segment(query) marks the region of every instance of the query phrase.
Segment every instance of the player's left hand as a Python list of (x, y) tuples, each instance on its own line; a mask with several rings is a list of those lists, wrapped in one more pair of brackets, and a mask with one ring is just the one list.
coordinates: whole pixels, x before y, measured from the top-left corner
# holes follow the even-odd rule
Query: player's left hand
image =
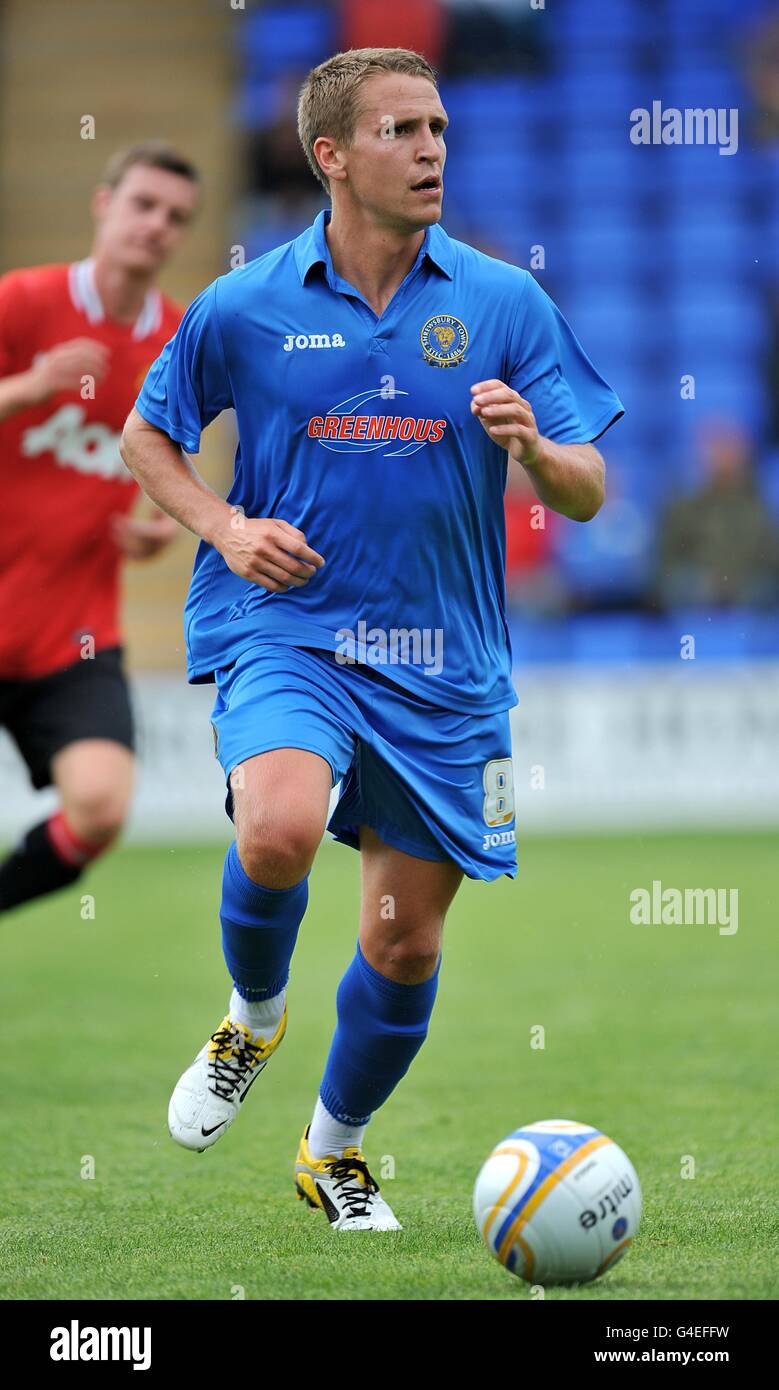
[(110, 519), (111, 534), (116, 546), (128, 559), (143, 560), (153, 557), (168, 545), (175, 537), (179, 528), (173, 518), (158, 510), (152, 518), (144, 519), (128, 516), (124, 514), (114, 514)]
[(532, 466), (537, 460), (540, 450), (540, 438), (533, 411), (529, 403), (510, 387), (496, 379), (492, 379), (471, 385), (471, 410), (479, 419), (486, 432), (493, 441), (504, 446), (516, 461), (526, 466)]

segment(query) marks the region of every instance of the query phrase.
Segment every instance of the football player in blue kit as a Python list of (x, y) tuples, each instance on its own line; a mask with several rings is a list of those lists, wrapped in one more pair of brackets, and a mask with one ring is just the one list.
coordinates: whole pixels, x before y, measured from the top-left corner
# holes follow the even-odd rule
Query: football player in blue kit
[[(400, 1228), (366, 1163), (362, 1145), (368, 1120), (393, 1092), (425, 1040), (439, 979), (443, 922), (463, 875), (486, 880), (517, 873), (509, 711), (516, 702), (505, 608), (503, 499), (509, 455), (525, 469), (542, 504), (581, 522), (593, 518), (604, 500), (604, 463), (593, 442), (623, 413), (620, 401), (592, 365), (560, 312), (529, 273), (449, 238), (440, 225), (447, 118), (432, 69), (420, 55), (398, 48), (339, 53), (309, 73), (300, 94), (298, 131), (313, 171), (333, 203), (298, 238), (217, 279), (196, 298), (151, 370), (125, 427), (122, 449), (128, 467), (154, 502), (201, 538), (185, 612), (188, 680), (217, 684), (212, 723), (236, 834), (225, 858), (220, 915), (224, 956), (233, 984), (227, 1014), (179, 1080), (169, 1105), (169, 1131), (180, 1144), (199, 1152), (221, 1139), (286, 1032), (289, 967), (308, 899), (309, 871), (326, 828), (361, 855), (362, 897), (357, 948), (336, 992), (337, 1022), (312, 1119), (302, 1134), (295, 1169), (296, 1192), (340, 1230)], [(202, 430), (226, 408), (235, 408), (239, 441), (232, 489), (225, 501), (204, 484), (186, 455), (197, 454)], [(340, 800), (328, 823), (330, 793), (341, 782)]]

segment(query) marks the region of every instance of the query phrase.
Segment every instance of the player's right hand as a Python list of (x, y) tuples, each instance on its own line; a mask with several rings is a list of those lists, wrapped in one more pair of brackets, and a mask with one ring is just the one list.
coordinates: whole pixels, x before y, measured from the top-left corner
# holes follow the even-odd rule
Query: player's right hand
[(234, 511), (227, 525), (214, 539), (214, 544), (234, 573), (257, 584), (271, 592), (285, 592), (290, 588), (301, 588), (325, 563), (324, 558), (307, 545), (304, 532), (284, 521), (276, 518), (248, 518), (238, 511)]
[(109, 364), (109, 348), (96, 340), (85, 338), (78, 338), (54, 346), (42, 355), (33, 365), (28, 373), (32, 403), (41, 403), (59, 391), (80, 388), (84, 377), (91, 377), (98, 381), (105, 375)]

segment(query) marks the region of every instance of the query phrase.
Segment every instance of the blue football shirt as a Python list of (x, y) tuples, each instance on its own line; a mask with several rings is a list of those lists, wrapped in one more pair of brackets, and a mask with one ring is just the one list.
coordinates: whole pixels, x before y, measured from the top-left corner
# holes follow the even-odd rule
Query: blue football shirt
[(327, 563), (301, 588), (273, 594), (231, 572), (218, 550), (200, 542), (185, 611), (188, 679), (206, 682), (247, 648), (263, 640), (332, 650), (372, 663), (386, 676), (434, 705), (487, 715), (518, 703), (512, 684), (504, 584), (506, 450), (489, 438), (470, 408), (470, 385), (492, 377), (505, 381), (531, 402), (541, 434), (561, 444), (595, 441), (623, 412), (620, 401), (592, 365), (562, 314), (530, 274), (450, 238), (439, 224), (428, 227), (416, 261), (380, 317), (334, 269), (325, 237), (326, 210), (298, 238), (215, 280), (191, 303), (175, 335), (150, 369), (135, 405), (141, 415), (194, 455), (203, 429), (225, 408), (235, 407), (239, 440), (229, 501), (250, 517), (277, 517), (299, 528)]

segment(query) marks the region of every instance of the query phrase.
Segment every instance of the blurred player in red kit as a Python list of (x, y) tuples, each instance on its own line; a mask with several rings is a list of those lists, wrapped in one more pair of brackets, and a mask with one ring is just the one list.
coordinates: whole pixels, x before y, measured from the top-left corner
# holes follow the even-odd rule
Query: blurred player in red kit
[(161, 512), (146, 520), (129, 515), (140, 493), (118, 452), (122, 427), (149, 367), (176, 330), (183, 310), (154, 286), (160, 270), (182, 240), (200, 199), (200, 175), (191, 163), (166, 143), (153, 140), (114, 154), (91, 201), (95, 232), (92, 254), (84, 261), (15, 270), (0, 278), (0, 482), (4, 510), (0, 527), (0, 720), (17, 744), (36, 789), (53, 783), (61, 800), (57, 812), (27, 833), (0, 866), (0, 912), (71, 883), (118, 835), (126, 816), (133, 780), (133, 719), (124, 675), (119, 614), (121, 560), (151, 558), (171, 541), (179, 528)]

